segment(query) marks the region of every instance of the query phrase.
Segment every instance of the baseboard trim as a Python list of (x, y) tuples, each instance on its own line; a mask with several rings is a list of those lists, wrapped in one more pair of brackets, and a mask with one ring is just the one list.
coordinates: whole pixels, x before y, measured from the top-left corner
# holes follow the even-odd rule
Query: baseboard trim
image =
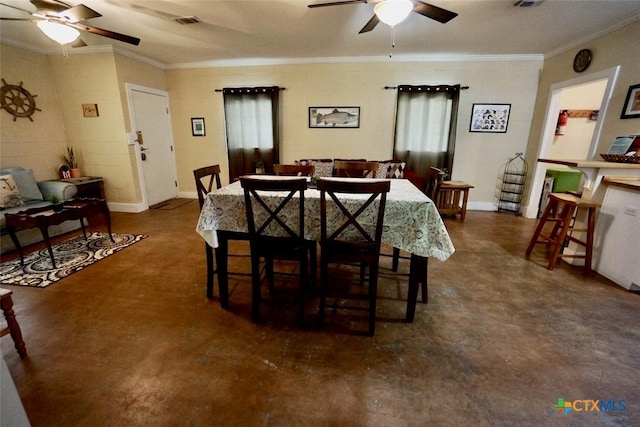
[(115, 203), (107, 202), (108, 208), (109, 206), (110, 211), (114, 212), (137, 213), (144, 212), (142, 211), (148, 210), (148, 205), (141, 203), (130, 204), (128, 203)]

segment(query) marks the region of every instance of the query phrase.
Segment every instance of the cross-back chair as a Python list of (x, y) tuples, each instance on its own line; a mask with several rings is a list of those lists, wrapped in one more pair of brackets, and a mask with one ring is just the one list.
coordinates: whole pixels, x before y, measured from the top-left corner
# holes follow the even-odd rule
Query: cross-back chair
[[(195, 169), (193, 172), (195, 180), (200, 210), (202, 210), (207, 194), (213, 190), (221, 188), (220, 169), (220, 165), (213, 165)], [(214, 276), (218, 273), (218, 269), (214, 266), (214, 250), (209, 244), (205, 242), (205, 250), (207, 266), (207, 298), (214, 298)], [(220, 241), (225, 243), (229, 240), (238, 240), (245, 241), (249, 239), (246, 233), (218, 230), (218, 234), (225, 234), (226, 238)], [(247, 276), (247, 273), (235, 272), (227, 272), (227, 274)], [(236, 254), (231, 256), (240, 256)]]
[(305, 176), (303, 177), (313, 176), (315, 172), (315, 165), (289, 164), (274, 164), (274, 173), (279, 176)]
[[(308, 286), (315, 287), (316, 259), (316, 240), (305, 240), (304, 231), (304, 208), (305, 204), (304, 191), (307, 187), (306, 177), (266, 177), (246, 176), (239, 179), (244, 190), (245, 206), (249, 233), (251, 253), (252, 289), (252, 320), (258, 323), (261, 294), (261, 275), (260, 262), (263, 257), (265, 261), (265, 269), (270, 291), (274, 291), (274, 260), (294, 260), (299, 262), (299, 311), (298, 322), (302, 325), (304, 321), (305, 296)], [(311, 265), (310, 281), (308, 269)]]
[[(390, 181), (350, 181), (334, 179), (319, 179), (317, 186), (321, 193), (321, 266), (320, 275), (321, 279), (319, 321), (320, 328), (324, 326), (326, 308), (358, 310), (368, 311), (368, 333), (373, 336), (375, 332), (376, 304), (378, 275), (382, 228), (387, 194), (390, 189)], [(349, 285), (338, 279), (330, 281), (336, 289), (329, 289), (329, 264), (355, 264), (368, 268), (368, 294), (352, 293)], [(341, 305), (327, 302), (328, 297), (346, 299), (358, 299), (367, 301), (367, 307)], [(359, 199), (345, 198), (344, 193), (368, 195), (368, 197)]]
[(379, 162), (353, 161), (339, 161), (335, 160), (334, 167), (335, 176), (342, 177), (363, 178), (368, 177), (372, 178), (375, 177), (379, 166)]

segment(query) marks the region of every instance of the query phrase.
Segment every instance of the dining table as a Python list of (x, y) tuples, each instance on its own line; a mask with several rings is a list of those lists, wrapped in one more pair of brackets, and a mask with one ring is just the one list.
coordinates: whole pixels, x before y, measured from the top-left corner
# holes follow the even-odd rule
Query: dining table
[[(434, 202), (407, 179), (390, 179), (390, 190), (387, 195), (381, 242), (411, 254), (408, 281), (407, 305), (405, 319), (409, 323), (414, 321), (418, 290), (422, 285), (422, 302), (427, 303), (428, 269), (428, 260), (431, 256), (443, 262), (454, 253), (455, 249), (442, 219)], [(248, 229), (245, 208), (244, 192), (240, 182), (237, 181), (207, 194), (197, 224), (196, 231), (215, 251), (217, 269), (220, 304), (223, 309), (229, 309), (227, 258), (228, 254), (228, 240), (244, 235), (248, 241)], [(320, 241), (320, 192), (311, 183), (304, 193), (305, 203), (305, 239)], [(276, 192), (265, 195), (265, 200), (272, 198), (274, 205), (288, 194), (287, 192)], [(344, 194), (344, 199), (358, 199), (367, 196), (352, 194)], [(342, 180), (365, 180), (362, 178), (338, 178)], [(263, 179), (268, 176), (260, 175)]]

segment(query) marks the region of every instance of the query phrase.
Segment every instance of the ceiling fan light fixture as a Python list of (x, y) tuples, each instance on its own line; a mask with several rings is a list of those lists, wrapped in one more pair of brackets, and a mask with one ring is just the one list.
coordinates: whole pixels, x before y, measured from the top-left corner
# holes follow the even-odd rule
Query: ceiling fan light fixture
[(55, 22), (47, 20), (37, 22), (37, 25), (42, 32), (48, 37), (53, 40), (62, 45), (74, 42), (78, 38), (80, 34), (78, 30), (60, 23)]
[(382, 22), (392, 27), (403, 21), (413, 9), (414, 5), (410, 0), (385, 0), (375, 5), (374, 12)]

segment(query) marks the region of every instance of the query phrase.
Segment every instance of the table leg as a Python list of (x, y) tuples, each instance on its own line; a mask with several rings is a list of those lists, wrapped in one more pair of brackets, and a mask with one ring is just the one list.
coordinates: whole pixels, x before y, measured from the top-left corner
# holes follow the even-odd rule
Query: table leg
[(107, 226), (107, 230), (109, 234), (110, 238), (113, 243), (115, 243), (115, 241), (112, 235), (110, 211), (106, 202), (107, 201), (103, 201), (102, 210), (103, 215)]
[(214, 296), (214, 272), (215, 274), (214, 265), (214, 251), (212, 247), (205, 241), (205, 250), (207, 266), (207, 298), (211, 300)]
[(220, 304), (223, 309), (229, 309), (228, 282), (228, 235), (223, 231), (217, 230), (219, 246), (215, 250), (215, 256), (217, 267), (218, 283), (220, 298)]
[(465, 189), (463, 192), (463, 199), (461, 211), (460, 216), (461, 221), (464, 221), (466, 215), (467, 205), (468, 201), (469, 189)]
[(49, 234), (48, 233), (48, 226), (44, 225), (43, 225), (39, 227), (42, 235), (46, 244), (52, 263), (53, 269), (57, 268), (56, 265), (52, 248)]
[(20, 243), (18, 238), (17, 237), (15, 230), (13, 227), (7, 227), (11, 239), (17, 249), (18, 249), (20, 257), (21, 263), (21, 267), (24, 267), (24, 257), (23, 250)]
[(406, 317), (405, 321), (409, 323), (413, 322), (414, 318), (417, 301), (418, 290), (421, 284), (422, 286), (422, 299), (423, 303), (428, 303), (428, 297), (427, 293), (428, 285), (428, 280), (427, 276), (428, 270), (428, 258), (419, 256), (412, 254), (411, 257), (409, 279), (409, 285), (407, 301)]
[(85, 219), (81, 218), (79, 220), (83, 234), (85, 241), (87, 241), (86, 228), (84, 222), (84, 220)]
[(3, 295), (0, 300), (0, 307), (4, 314), (6, 320), (9, 333), (13, 340), (17, 351), (21, 358), (23, 358), (27, 356), (26, 346), (23, 340), (20, 328), (15, 316), (11, 294)]

